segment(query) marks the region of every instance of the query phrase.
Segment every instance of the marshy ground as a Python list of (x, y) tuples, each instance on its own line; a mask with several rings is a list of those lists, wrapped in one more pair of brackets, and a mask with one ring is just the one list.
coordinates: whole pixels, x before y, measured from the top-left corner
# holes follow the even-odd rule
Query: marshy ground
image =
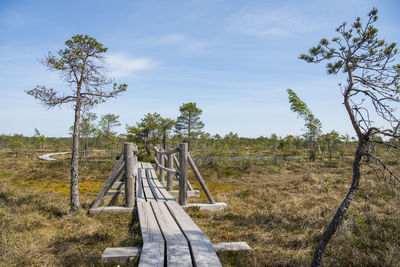
[[(200, 168), (208, 186), (217, 201), (227, 202), (228, 207), (225, 211), (214, 212), (192, 209), (187, 212), (213, 242), (245, 241), (253, 248), (253, 252), (224, 252), (218, 254), (224, 266), (309, 266), (317, 241), (347, 192), (351, 179), (351, 157), (343, 163), (328, 160), (311, 163), (305, 160), (278, 161), (270, 159), (254, 164), (242, 171), (233, 170), (220, 173), (209, 167)], [(113, 166), (113, 161), (93, 162), (82, 162), (80, 169), (80, 189), (82, 209), (78, 214), (68, 214), (69, 204), (69, 161), (43, 162), (34, 157), (27, 159), (0, 151), (0, 266), (117, 266), (113, 263), (105, 264), (100, 261), (101, 255), (106, 247), (131, 246), (140, 246), (141, 240), (137, 222), (131, 214), (102, 214), (87, 216), (87, 210), (101, 188)], [(360, 188), (339, 230), (330, 243), (324, 258), (324, 266), (372, 265), (395, 266), (400, 265), (400, 185), (365, 175), (361, 179)], [(200, 199), (194, 198), (189, 202), (207, 202), (203, 193)], [(192, 185), (199, 190), (199, 185), (192, 179)]]

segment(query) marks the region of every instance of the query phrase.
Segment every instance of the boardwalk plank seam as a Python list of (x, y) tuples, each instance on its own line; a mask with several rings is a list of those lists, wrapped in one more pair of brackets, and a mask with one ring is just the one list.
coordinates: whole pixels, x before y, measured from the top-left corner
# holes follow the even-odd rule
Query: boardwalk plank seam
[(141, 162), (138, 166), (136, 185), (136, 202), (143, 243), (143, 247), (138, 266), (222, 266), (210, 241), (190, 217), (168, 192), (161, 185), (151, 164)]

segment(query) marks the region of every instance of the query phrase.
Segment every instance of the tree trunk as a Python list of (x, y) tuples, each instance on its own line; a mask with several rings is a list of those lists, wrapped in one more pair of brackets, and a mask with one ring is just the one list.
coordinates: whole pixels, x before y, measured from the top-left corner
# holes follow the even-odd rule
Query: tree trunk
[(162, 140), (163, 146), (163, 150), (166, 151), (166, 130), (163, 130)]
[(353, 165), (353, 176), (352, 183), (348, 192), (342, 203), (338, 209), (335, 215), (327, 228), (323, 234), (315, 251), (314, 257), (311, 266), (320, 266), (322, 259), (324, 253), (328, 243), (333, 235), (334, 235), (343, 219), (344, 214), (346, 213), (355, 195), (358, 188), (360, 177), (360, 164), (361, 160), (365, 147), (365, 140), (359, 139), (358, 147), (355, 154)]
[(312, 162), (316, 161), (315, 160), (315, 152), (313, 146), (313, 141), (310, 137), (310, 153), (309, 160)]
[(323, 154), (320, 146), (318, 142), (317, 143), (318, 152), (320, 153), (320, 159), (322, 162), (323, 158)]
[(188, 151), (190, 151), (191, 144), (190, 139), (191, 141), (191, 119), (189, 116), (188, 127)]
[(84, 158), (86, 162), (87, 160), (88, 146), (89, 137), (88, 134), (85, 138), (85, 142), (84, 153)]
[(70, 203), (70, 212), (72, 213), (78, 210), (80, 206), (80, 204), (78, 182), (79, 150), (79, 140), (80, 132), (79, 134), (80, 114), (81, 104), (79, 94), (79, 90), (77, 100), (75, 107), (75, 119), (74, 123), (73, 142), (71, 162), (71, 166), (70, 168), (71, 174)]

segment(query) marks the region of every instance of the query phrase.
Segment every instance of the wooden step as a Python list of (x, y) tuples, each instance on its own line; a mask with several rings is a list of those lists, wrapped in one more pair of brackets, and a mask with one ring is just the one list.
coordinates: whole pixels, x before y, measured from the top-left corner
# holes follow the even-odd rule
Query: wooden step
[(107, 261), (114, 261), (125, 262), (139, 255), (141, 251), (141, 249), (137, 247), (117, 247), (115, 248), (106, 248), (102, 255), (102, 260)]
[(133, 212), (135, 208), (122, 207), (118, 206), (108, 206), (106, 207), (102, 207), (92, 208), (89, 210), (89, 214), (92, 214), (106, 212), (129, 212)]
[(215, 211), (224, 210), (227, 206), (227, 204), (223, 202), (217, 202), (213, 204), (207, 203), (190, 203), (185, 206), (182, 207), (185, 208), (197, 208), (200, 210), (206, 210)]
[(110, 196), (114, 197), (116, 195), (124, 196), (125, 195), (125, 191), (121, 190), (109, 190), (106, 194), (105, 196)]
[(115, 182), (112, 186), (112, 188), (124, 188), (125, 186), (125, 182)]
[[(187, 191), (187, 197), (200, 197), (200, 191), (198, 190), (189, 190), (191, 191)], [(177, 197), (179, 196), (179, 190), (171, 190), (173, 191), (168, 191), (172, 196)]]

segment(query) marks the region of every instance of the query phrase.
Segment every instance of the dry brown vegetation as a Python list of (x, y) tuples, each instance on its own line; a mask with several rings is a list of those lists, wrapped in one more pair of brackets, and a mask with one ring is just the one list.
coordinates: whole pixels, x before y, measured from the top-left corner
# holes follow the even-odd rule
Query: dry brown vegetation
[[(270, 160), (252, 166), (242, 172), (235, 171), (220, 175), (214, 170), (204, 167), (200, 170), (216, 200), (228, 203), (228, 209), (220, 212), (201, 211), (194, 209), (187, 211), (212, 242), (245, 241), (253, 248), (253, 252), (226, 252), (218, 254), (224, 266), (272, 266), (281, 265), (302, 266), (310, 264), (316, 243), (347, 191), (351, 178), (351, 163), (350, 158), (342, 169), (340, 162), (275, 161)], [(140, 246), (141, 241), (137, 223), (131, 215), (101, 214), (89, 217), (86, 212), (103, 184), (113, 165), (112, 161), (82, 163), (80, 170), (80, 185), (83, 207), (81, 213), (69, 215), (69, 161), (47, 162), (17, 158), (2, 151), (0, 155), (0, 237), (0, 265), (34, 266), (93, 266), (102, 265), (100, 257), (106, 247), (127, 246)], [(397, 266), (400, 262), (400, 233), (399, 186), (386, 181), (377, 180), (375, 176), (362, 176), (360, 189), (340, 229), (329, 245), (324, 260), (325, 266), (370, 265)], [(206, 201), (204, 196), (200, 199), (190, 199), (191, 202)]]

